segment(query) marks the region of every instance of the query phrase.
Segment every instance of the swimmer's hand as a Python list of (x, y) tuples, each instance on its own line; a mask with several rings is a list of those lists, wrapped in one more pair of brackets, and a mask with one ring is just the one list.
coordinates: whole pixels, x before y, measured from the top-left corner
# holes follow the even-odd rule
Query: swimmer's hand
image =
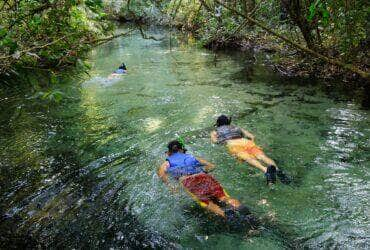
[(178, 186), (174, 185), (168, 184), (168, 186), (173, 193), (178, 193)]
[(255, 136), (253, 134), (246, 130), (242, 128), (241, 129), (241, 130), (243, 134), (243, 136), (248, 138), (253, 141), (255, 140)]
[(215, 167), (215, 165), (210, 163), (207, 165), (205, 165), (204, 170), (207, 172), (213, 171)]
[(215, 167), (215, 165), (207, 161), (206, 160), (199, 157), (196, 157), (197, 160), (204, 166), (204, 170), (207, 172), (208, 172), (214, 169)]

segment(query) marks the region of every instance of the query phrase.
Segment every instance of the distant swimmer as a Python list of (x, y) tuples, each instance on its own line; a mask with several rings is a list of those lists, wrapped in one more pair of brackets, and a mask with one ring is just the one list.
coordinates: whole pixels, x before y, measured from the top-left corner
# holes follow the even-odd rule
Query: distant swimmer
[(122, 75), (127, 74), (127, 69), (125, 63), (123, 63), (118, 67), (119, 68), (115, 70), (108, 78), (112, 78), (117, 76), (121, 76)]
[[(182, 142), (175, 140), (168, 143), (168, 148), (166, 161), (159, 167), (158, 174), (163, 181), (163, 182), (170, 186), (169, 181), (169, 177), (170, 177), (178, 181), (195, 201), (202, 207), (218, 215), (228, 219), (233, 215), (235, 211), (247, 211), (246, 213), (250, 214), (249, 210), (245, 207), (241, 205), (239, 201), (230, 197), (216, 179), (206, 172), (213, 169), (215, 166), (205, 160), (187, 153)], [(229, 206), (229, 208), (224, 210), (221, 207)], [(253, 216), (250, 216), (248, 220), (252, 220)], [(176, 189), (173, 186), (172, 189)]]
[(276, 164), (273, 160), (266, 156), (262, 149), (255, 144), (254, 140), (255, 136), (251, 133), (244, 129), (236, 126), (231, 125), (231, 118), (224, 115), (222, 115), (217, 118), (216, 125), (216, 130), (211, 132), (211, 142), (216, 143), (225, 144), (230, 153), (239, 159), (245, 161), (252, 166), (257, 168), (264, 172), (266, 178), (267, 184), (272, 184), (276, 182), (276, 175), (278, 176), (282, 183), (288, 184), (290, 182), (290, 178), (284, 174), (282, 170), (278, 168)]

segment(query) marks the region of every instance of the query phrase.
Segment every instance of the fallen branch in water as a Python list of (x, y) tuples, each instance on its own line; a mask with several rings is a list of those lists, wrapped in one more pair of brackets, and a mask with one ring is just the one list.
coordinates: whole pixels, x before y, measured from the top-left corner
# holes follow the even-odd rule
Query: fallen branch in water
[(133, 32), (135, 30), (131, 29), (129, 31), (121, 33), (107, 37), (96, 39), (90, 41), (86, 41), (85, 44), (92, 44), (99, 45), (109, 41), (116, 38), (127, 35)]
[[(252, 23), (266, 31), (279, 38), (285, 42), (293, 46), (302, 51), (321, 59), (326, 62), (331, 64), (342, 68), (353, 72), (359, 75), (364, 78), (369, 79), (370, 79), (370, 74), (357, 68), (354, 66), (323, 55), (315, 51), (303, 46), (300, 44), (291, 40), (284, 36), (271, 29), (262, 23), (249, 16), (239, 12), (239, 11), (229, 7), (223, 3), (222, 4), (219, 0), (215, 0), (215, 3), (216, 2), (232, 12), (237, 15), (243, 17), (249, 21), (251, 23)], [(204, 4), (207, 9), (210, 9), (203, 0), (200, 0), (201, 3)]]
[[(116, 38), (127, 35), (133, 32), (134, 30), (135, 29), (130, 29), (129, 31), (107, 37), (85, 42), (86, 43), (88, 43), (98, 45), (102, 44)], [(151, 39), (157, 41), (161, 41), (162, 39), (155, 38), (154, 36), (147, 36), (142, 29), (142, 28), (140, 25), (138, 28), (142, 37), (145, 39)]]

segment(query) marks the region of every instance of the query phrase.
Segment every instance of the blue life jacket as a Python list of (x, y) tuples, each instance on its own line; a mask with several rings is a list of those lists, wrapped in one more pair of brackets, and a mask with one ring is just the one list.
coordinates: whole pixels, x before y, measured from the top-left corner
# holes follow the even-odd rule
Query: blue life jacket
[(125, 74), (126, 72), (126, 70), (122, 69), (118, 69), (113, 72), (116, 74)]
[(169, 163), (170, 165), (167, 171), (172, 177), (177, 178), (178, 178), (185, 175), (190, 175), (204, 172), (204, 171), (200, 162), (193, 156), (192, 155), (178, 152), (173, 154), (166, 159)]

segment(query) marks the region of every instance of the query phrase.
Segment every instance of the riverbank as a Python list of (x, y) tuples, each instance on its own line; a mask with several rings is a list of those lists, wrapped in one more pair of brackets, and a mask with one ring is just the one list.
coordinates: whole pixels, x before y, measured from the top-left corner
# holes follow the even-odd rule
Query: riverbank
[[(213, 40), (205, 44), (204, 47), (214, 50), (221, 50), (232, 49), (242, 51), (264, 52), (270, 55), (266, 59), (265, 63), (282, 76), (289, 78), (293, 78), (300, 77), (321, 79), (329, 83), (333, 80), (337, 82), (340, 81), (347, 85), (349, 83), (353, 86), (362, 86), (367, 80), (354, 73), (346, 71), (336, 66), (328, 64), (317, 58), (305, 54), (298, 50), (279, 41), (273, 36), (266, 34), (261, 34), (260, 36), (246, 37), (230, 37), (226, 39), (221, 38), (217, 40)], [(369, 70), (363, 66), (363, 71)], [(362, 66), (359, 64), (355, 66)]]
[[(364, 9), (358, 6), (347, 6), (343, 9), (341, 4), (330, 6), (304, 6), (296, 13), (291, 12), (290, 5), (280, 5), (275, 3), (265, 4), (257, 4), (252, 1), (245, 1), (246, 6), (238, 2), (225, 4), (215, 1), (197, 1), (193, 2), (181, 1), (170, 1), (165, 4), (149, 5), (142, 3), (132, 3), (122, 4), (112, 17), (125, 21), (153, 24), (175, 28), (183, 32), (190, 32), (200, 45), (213, 50), (221, 50), (232, 49), (267, 53), (265, 64), (285, 78), (309, 78), (319, 80), (325, 84), (330, 85), (334, 82), (343, 86), (358, 89), (370, 87), (369, 78), (368, 40), (364, 34), (364, 26), (366, 22), (364, 18)], [(325, 11), (325, 18), (318, 15)], [(356, 23), (350, 21), (356, 16)], [(309, 8), (310, 13), (306, 13)]]
[[(249, 38), (233, 37), (226, 40), (223, 39), (215, 40), (203, 46), (212, 50), (226, 50), (231, 49), (243, 52), (259, 54), (264, 54), (263, 59), (263, 63), (272, 70), (280, 75), (283, 79), (301, 79), (312, 80), (323, 84), (330, 88), (334, 87), (338, 89), (342, 92), (347, 92), (349, 96), (357, 95), (359, 101), (364, 108), (370, 108), (370, 81), (352, 72), (347, 71), (333, 65), (328, 64), (319, 59), (308, 56), (296, 49), (279, 42), (272, 36), (265, 34), (264, 36)], [(365, 72), (369, 68), (363, 68)], [(356, 66), (360, 67), (361, 63)]]

